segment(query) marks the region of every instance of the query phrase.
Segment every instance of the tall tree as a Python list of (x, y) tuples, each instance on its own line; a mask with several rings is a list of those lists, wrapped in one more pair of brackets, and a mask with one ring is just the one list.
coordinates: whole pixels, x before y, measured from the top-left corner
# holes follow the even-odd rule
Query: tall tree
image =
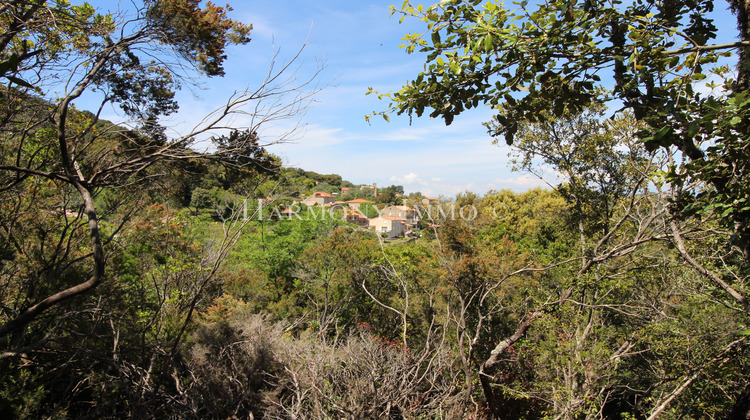
[[(713, 339), (697, 363), (683, 359), (682, 367), (657, 371), (653, 398), (648, 418), (657, 418), (686, 394), (701, 376), (701, 389), (710, 390), (717, 382), (707, 377), (711, 367), (732, 364), (745, 376), (740, 357), (731, 357), (744, 342), (728, 338), (746, 322), (748, 311), (746, 266), (750, 259), (750, 219), (747, 140), (749, 124), (748, 76), (750, 72), (748, 17), (744, 2), (730, 1), (738, 23), (740, 42), (716, 44), (717, 30), (708, 13), (714, 11), (714, 1), (551, 1), (535, 4), (523, 1), (510, 8), (498, 2), (448, 0), (426, 7), (406, 1), (395, 13), (424, 20), (427, 30), (405, 36), (406, 53), (425, 53), (425, 68), (399, 91), (386, 95), (391, 101), (387, 112), (443, 117), (447, 125), (465, 110), (487, 104), (496, 112), (488, 131), (519, 148), (519, 166), (529, 170), (539, 159), (562, 175), (565, 181), (558, 189), (573, 206), (571, 214), (578, 222), (580, 268), (559, 279), (568, 286), (526, 314), (492, 350), (481, 368), (482, 386), (491, 410), (501, 415), (490, 373), (502, 367), (502, 360), (541, 323), (541, 337), (562, 330), (544, 322), (553, 319), (572, 326), (557, 344), (574, 344), (565, 351), (575, 358), (557, 362), (568, 366), (546, 374), (564, 382), (565, 402), (545, 396), (560, 417), (603, 416), (612, 406), (610, 398), (631, 406), (633, 395), (609, 393), (610, 385), (604, 384), (597, 393), (590, 384), (608, 380), (602, 372), (616, 370), (621, 350), (649, 339), (625, 334), (616, 339), (590, 332), (592, 325), (605, 324), (615, 329), (648, 319), (657, 340), (667, 340), (660, 313), (673, 313), (671, 308), (632, 299), (656, 261), (668, 268), (673, 254), (700, 275), (704, 282), (690, 288), (675, 268), (667, 269), (676, 288), (688, 290), (699, 300), (704, 287), (732, 308), (724, 325), (710, 327)], [(605, 127), (599, 108), (614, 102), (631, 111), (635, 119), (644, 124), (637, 135), (647, 148), (664, 154), (648, 156), (630, 139), (630, 135), (609, 138), (617, 131), (632, 131), (636, 124)], [(745, 417), (749, 392), (740, 381), (733, 384), (736, 412)], [(596, 360), (584, 345), (587, 341), (610, 348), (611, 360)], [(638, 314), (604, 315), (620, 307), (652, 308)], [(738, 51), (736, 80), (722, 59)], [(639, 363), (652, 367), (661, 362), (658, 352), (629, 367), (637, 372)], [(689, 313), (674, 313), (688, 331), (697, 325)], [(669, 241), (674, 251), (658, 250), (661, 241)], [(712, 230), (712, 223), (718, 219), (726, 232)], [(705, 238), (714, 243), (715, 251), (706, 252)], [(711, 94), (697, 88), (697, 82), (714, 89)], [(687, 332), (696, 342), (701, 333)], [(541, 375), (535, 385), (544, 387)], [(616, 342), (628, 344), (617, 350)]]
[[(449, 124), (464, 110), (486, 104), (496, 111), (490, 132), (512, 143), (522, 124), (542, 122), (548, 113), (558, 116), (568, 113), (577, 113), (594, 104), (603, 104), (615, 100), (632, 110), (636, 118), (649, 124), (639, 135), (650, 149), (675, 148), (690, 160), (689, 165), (676, 166), (667, 174), (673, 182), (688, 184), (694, 181), (707, 185), (700, 193), (681, 191), (676, 198), (685, 203), (689, 211), (719, 208), (726, 225), (736, 233), (732, 243), (750, 262), (750, 207), (748, 203), (748, 150), (744, 146), (750, 125), (747, 90), (750, 77), (750, 24), (745, 2), (732, 0), (729, 4), (736, 18), (739, 42), (717, 44), (717, 29), (711, 16), (717, 3), (711, 0), (647, 1), (622, 2), (617, 0), (549, 1), (536, 5), (523, 0), (511, 7), (495, 1), (448, 0), (429, 6), (415, 6), (408, 0), (394, 13), (423, 20), (427, 27), (425, 32), (406, 35), (404, 47), (408, 53), (420, 52), (426, 55), (425, 69), (398, 92), (385, 95), (392, 101), (387, 112), (440, 116)], [(722, 58), (736, 57), (737, 76), (735, 80)], [(719, 94), (707, 94), (696, 88), (696, 82), (724, 91)]]
[[(48, 212), (64, 222), (56, 238), (45, 234), (46, 241), (55, 240), (62, 246), (39, 248), (39, 266), (25, 274), (15, 273), (32, 291), (0, 311), (0, 338), (21, 330), (47, 310), (96, 288), (105, 279), (109, 248), (118, 231), (103, 226), (97, 198), (104, 191), (149, 184), (171, 162), (190, 159), (217, 160), (230, 169), (271, 169), (255, 134), (258, 126), (273, 118), (290, 117), (301, 111), (311, 93), (302, 89), (308, 82), (288, 82), (289, 66), (269, 70), (264, 83), (252, 90), (233, 93), (224, 106), (208, 115), (190, 131), (171, 138), (158, 120), (178, 110), (175, 93), (191, 77), (223, 76), (228, 45), (249, 43), (251, 26), (228, 18), (229, 9), (198, 1), (148, 0), (131, 12), (101, 15), (90, 4), (72, 5), (67, 1), (4, 1), (0, 18), (0, 70), (6, 84), (0, 91), (0, 189), (4, 201), (34, 212)], [(23, 233), (14, 213), (5, 213), (3, 236), (17, 255), (30, 255), (20, 244)], [(107, 104), (116, 104), (132, 121), (130, 130), (100, 121), (99, 114)], [(101, 97), (99, 108), (87, 113), (76, 112), (73, 102), (87, 92)], [(202, 154), (191, 148), (198, 136), (210, 136), (216, 146), (214, 153)], [(231, 130), (226, 121), (238, 113), (252, 116), (252, 126)], [(27, 198), (32, 190), (52, 199), (29, 204)], [(86, 231), (89, 246), (84, 248), (80, 234)], [(245, 111), (246, 107), (255, 108), (256, 114)], [(132, 202), (131, 210), (139, 208)]]

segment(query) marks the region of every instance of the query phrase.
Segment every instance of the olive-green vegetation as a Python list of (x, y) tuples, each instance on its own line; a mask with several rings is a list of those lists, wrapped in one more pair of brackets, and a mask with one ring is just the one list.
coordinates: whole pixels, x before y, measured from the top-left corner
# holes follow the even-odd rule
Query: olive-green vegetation
[[(392, 100), (384, 116), (392, 113), (443, 118), (448, 125), (465, 110), (487, 105), (496, 113), (488, 125), (490, 133), (512, 144), (526, 124), (544, 124), (549, 117), (580, 113), (593, 107), (611, 103), (629, 110), (642, 125), (637, 134), (648, 150), (679, 150), (684, 158), (665, 168), (665, 179), (681, 187), (675, 190), (676, 212), (688, 218), (711, 210), (722, 214), (722, 227), (735, 233), (733, 243), (750, 261), (750, 217), (747, 146), (750, 75), (750, 14), (744, 1), (716, 2), (712, 0), (582, 0), (578, 1), (558, 0), (535, 4), (526, 0), (509, 3), (475, 0), (446, 0), (424, 7), (408, 0), (391, 11), (402, 19), (410, 18), (424, 21), (425, 31), (405, 35), (403, 47), (407, 53), (425, 56), (425, 68), (398, 91), (378, 95)], [(718, 43), (713, 12), (723, 13), (722, 23), (736, 21), (736, 42)]]
[[(730, 360), (742, 361), (735, 351), (744, 346), (745, 324), (750, 313), (747, 290), (750, 255), (750, 207), (748, 201), (748, 88), (750, 81), (750, 21), (746, 2), (729, 0), (728, 5), (710, 0), (688, 1), (549, 1), (535, 4), (525, 1), (509, 3), (474, 0), (448, 0), (421, 6), (408, 0), (390, 10), (402, 19), (415, 18), (423, 22), (426, 30), (405, 35), (404, 51), (425, 57), (424, 69), (397, 91), (378, 95), (391, 101), (383, 116), (394, 114), (440, 117), (448, 124), (467, 109), (489, 105), (496, 115), (486, 125), (491, 135), (501, 137), (515, 148), (517, 168), (533, 171), (540, 162), (564, 178), (557, 190), (572, 206), (580, 256), (579, 278), (596, 276), (599, 268), (655, 243), (668, 243), (677, 267), (689, 267), (697, 285), (731, 310), (735, 337), (710, 351), (701, 365), (685, 365), (687, 371), (674, 377), (671, 390), (652, 398), (631, 397), (635, 405), (650, 406), (643, 416), (723, 416), (717, 405), (697, 403), (695, 412), (678, 412), (679, 400), (692, 392), (715, 392), (698, 381), (718, 363), (723, 369)], [(579, 416), (573, 410), (580, 403), (580, 415), (607, 417), (613, 414), (585, 405), (603, 396), (588, 395), (580, 401), (566, 393), (581, 387), (566, 378), (563, 405), (548, 395), (538, 397), (563, 416)], [(745, 418), (750, 409), (750, 386), (742, 385), (725, 394), (726, 404), (734, 403), (732, 415)], [(575, 297), (574, 284), (546, 306), (561, 311), (573, 301), (582, 308), (596, 309), (600, 304)], [(717, 43), (717, 28), (711, 12), (723, 13), (722, 23), (736, 21), (736, 42)], [(509, 343), (525, 336), (545, 311), (536, 311), (520, 321)], [(640, 216), (631, 241), (622, 230)], [(492, 407), (489, 386), (483, 386), (493, 414), (502, 414), (501, 404)], [(681, 271), (666, 262), (666, 255), (660, 260), (672, 275)], [(745, 372), (736, 371), (741, 383), (749, 383)], [(710, 243), (693, 244), (698, 237)], [(590, 338), (588, 325), (580, 328)], [(616, 203), (627, 200), (623, 210)], [(507, 351), (504, 342), (496, 350)], [(654, 217), (642, 219), (650, 211)]]
[[(229, 10), (197, 1), (147, 1), (130, 21), (62, 1), (9, 1), (0, 6), (0, 75), (4, 81), (0, 106), (0, 418), (481, 418), (538, 419), (745, 418), (750, 410), (748, 342), (747, 263), (739, 219), (744, 195), (732, 203), (705, 171), (740, 144), (737, 129), (715, 123), (716, 158), (694, 159), (683, 149), (656, 146), (642, 135), (655, 127), (638, 109), (612, 114), (593, 95), (558, 110), (552, 97), (513, 128), (513, 163), (522, 172), (554, 171), (558, 178), (552, 189), (464, 193), (422, 212), (421, 236), (387, 243), (374, 233), (344, 222), (346, 212), (294, 204), (314, 191), (350, 189), (351, 197), (369, 197), (374, 188), (357, 188), (339, 177), (283, 167), (261, 147), (257, 127), (216, 132), (219, 121), (174, 138), (159, 119), (176, 110), (177, 69), (149, 59), (168, 50), (198, 77), (221, 76), (226, 45), (249, 42), (250, 27), (228, 18)], [(448, 1), (429, 8), (403, 9), (439, 26), (430, 42), (441, 43), (446, 30), (465, 30), (460, 42), (483, 33), (478, 49), (498, 48), (508, 12), (493, 3)], [(137, 123), (126, 129), (98, 119), (98, 111), (76, 111), (71, 102), (84, 91), (104, 91), (103, 104), (116, 103)], [(621, 13), (594, 3), (569, 9), (546, 31), (551, 37), (560, 25), (581, 24), (581, 13)], [(563, 5), (554, 2), (520, 20), (527, 31), (540, 30)], [(659, 19), (658, 29), (672, 20), (659, 2), (660, 16), (624, 8), (630, 23)], [(273, 102), (305, 97), (304, 85), (290, 90), (263, 86)], [(467, 75), (472, 65), (443, 58), (435, 74)], [(404, 188), (390, 185), (372, 199), (378, 206), (399, 203)], [(262, 98), (242, 93), (217, 115), (229, 115)], [(213, 152), (201, 154), (189, 147), (200, 132), (212, 134)], [(508, 61), (521, 78), (542, 72), (525, 61)], [(516, 43), (546, 55), (536, 36)], [(697, 40), (708, 23), (697, 16), (690, 36)], [(544, 77), (570, 84), (565, 72)], [(507, 129), (500, 119), (488, 126), (497, 132)], [(407, 92), (417, 103), (431, 96)], [(463, 80), (442, 87), (467, 88)], [(737, 90), (718, 102), (742, 96)], [(604, 61), (611, 49), (594, 55)]]

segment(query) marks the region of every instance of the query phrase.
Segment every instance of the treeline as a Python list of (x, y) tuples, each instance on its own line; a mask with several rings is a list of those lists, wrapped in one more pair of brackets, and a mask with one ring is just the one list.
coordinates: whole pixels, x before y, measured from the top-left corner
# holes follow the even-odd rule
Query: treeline
[[(459, 195), (455, 204), (477, 208), (477, 218), (433, 220), (441, 225), (416, 241), (384, 246), (375, 235), (333, 219), (301, 219), (243, 222), (237, 219), (218, 222), (153, 203), (134, 214), (115, 239), (120, 251), (110, 257), (107, 281), (94, 293), (51, 311), (15, 338), (27, 344), (17, 356), (0, 359), (6, 377), (0, 391), (4, 416), (23, 418), (60, 415), (117, 417), (126, 416), (207, 418), (246, 417), (266, 418), (491, 416), (492, 407), (502, 407), (508, 418), (543, 418), (552, 412), (574, 418), (593, 413), (608, 418), (641, 417), (668, 401), (670, 416), (722, 416), (730, 411), (746, 370), (742, 319), (719, 291), (706, 286), (663, 236), (663, 206), (650, 193), (637, 196), (638, 212), (628, 211), (630, 198), (618, 197), (612, 221), (619, 226), (601, 231), (603, 219), (592, 214), (584, 219), (585, 243), (581, 242), (578, 210), (559, 191), (533, 190), (525, 193), (493, 192), (485, 196)], [(15, 268), (16, 289), (4, 288), (5, 304), (11, 304), (10, 292), (30, 291), (32, 280), (18, 255), (4, 261), (4, 269)], [(699, 258), (711, 258), (705, 240), (691, 241), (691, 252)], [(47, 237), (29, 235), (25, 243), (41, 248), (55, 239), (50, 229)], [(602, 238), (617, 231), (618, 239), (596, 249)], [(238, 238), (230, 250), (228, 240), (234, 234)]]

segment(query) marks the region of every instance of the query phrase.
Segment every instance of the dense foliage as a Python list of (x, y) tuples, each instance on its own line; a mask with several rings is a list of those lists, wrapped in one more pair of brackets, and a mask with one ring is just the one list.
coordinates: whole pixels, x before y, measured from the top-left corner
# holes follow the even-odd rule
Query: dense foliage
[[(645, 123), (637, 135), (649, 149), (679, 150), (688, 162), (677, 161), (666, 169), (669, 181), (686, 186), (676, 191), (676, 199), (687, 217), (703, 211), (720, 211), (726, 228), (737, 232), (733, 244), (750, 260), (750, 207), (748, 203), (748, 117), (750, 77), (750, 17), (746, 2), (733, 0), (726, 3), (711, 0), (683, 1), (556, 0), (536, 3), (525, 1), (509, 3), (475, 0), (446, 0), (425, 7), (406, 0), (401, 7), (391, 9), (402, 18), (417, 18), (425, 23), (425, 31), (405, 35), (403, 48), (409, 53), (422, 53), (425, 58), (424, 69), (398, 91), (379, 95), (392, 101), (386, 113), (439, 116), (448, 124), (467, 109), (490, 105), (496, 115), (489, 123), (490, 133), (512, 144), (525, 124), (543, 124), (549, 116), (559, 117), (606, 104), (629, 109), (636, 119)], [(736, 21), (736, 42), (717, 43), (716, 14), (721, 14), (723, 23)]]

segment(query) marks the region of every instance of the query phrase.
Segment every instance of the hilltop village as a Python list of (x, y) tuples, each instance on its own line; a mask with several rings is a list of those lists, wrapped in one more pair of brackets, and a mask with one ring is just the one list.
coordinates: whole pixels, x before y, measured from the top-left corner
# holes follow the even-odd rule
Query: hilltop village
[[(379, 208), (374, 201), (362, 198), (357, 198), (344, 201), (337, 200), (337, 196), (331, 193), (316, 191), (301, 201), (294, 201), (291, 206), (280, 211), (279, 215), (286, 218), (299, 217), (303, 205), (307, 208), (317, 208), (324, 209), (330, 214), (334, 212), (341, 212), (347, 222), (356, 225), (361, 228), (373, 230), (384, 237), (391, 238), (416, 235), (415, 230), (421, 220), (420, 207), (429, 208), (438, 202), (437, 198), (430, 197), (418, 198), (421, 196), (406, 197), (401, 194), (396, 195), (397, 199), (401, 199), (404, 203), (403, 205), (386, 205)], [(359, 189), (371, 188), (377, 198), (377, 187), (374, 183), (372, 186), (363, 186)], [(344, 187), (341, 194), (349, 194), (350, 188)], [(412, 206), (406, 204), (417, 203)]]
[[(245, 218), (282, 220), (325, 218), (339, 219), (365, 230), (377, 232), (382, 238), (391, 239), (399, 237), (417, 236), (420, 229), (426, 227), (434, 227), (431, 215), (445, 211), (438, 197), (427, 197), (419, 192), (405, 194), (403, 186), (395, 185), (380, 187), (376, 184), (354, 184), (345, 180), (338, 174), (322, 174), (297, 168), (280, 167), (276, 173), (264, 181), (256, 182), (252, 188), (244, 188), (242, 183), (233, 182), (224, 174), (217, 175), (209, 170), (194, 180), (186, 180), (182, 197), (176, 205), (191, 208), (195, 214), (204, 214), (218, 220), (226, 218), (239, 203), (243, 203)], [(443, 199), (443, 204), (448, 204), (447, 199)]]

